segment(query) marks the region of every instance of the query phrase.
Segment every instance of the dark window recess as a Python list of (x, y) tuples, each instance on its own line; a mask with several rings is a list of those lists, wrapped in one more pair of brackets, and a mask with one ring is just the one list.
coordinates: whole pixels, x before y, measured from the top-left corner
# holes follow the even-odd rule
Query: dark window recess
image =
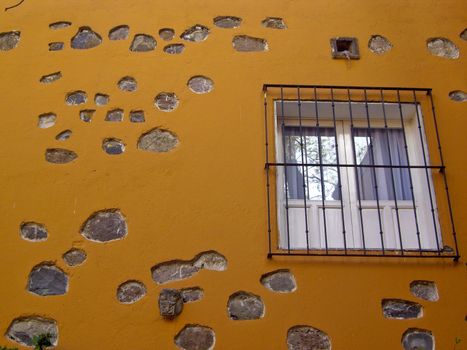
[(332, 38), (330, 42), (331, 42), (331, 49), (333, 58), (356, 59), (360, 59), (359, 51), (358, 42), (357, 38), (347, 37), (340, 37), (336, 38)]

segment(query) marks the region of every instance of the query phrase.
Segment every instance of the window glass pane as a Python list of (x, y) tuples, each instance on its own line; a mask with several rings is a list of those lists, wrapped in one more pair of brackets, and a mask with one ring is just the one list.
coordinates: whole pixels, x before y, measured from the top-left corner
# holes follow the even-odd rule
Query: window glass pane
[[(355, 147), (356, 161), (357, 165), (381, 165), (406, 166), (408, 163), (406, 154), (404, 137), (402, 129), (377, 129), (353, 128), (353, 138)], [(407, 168), (384, 168), (358, 167), (357, 172), (361, 200), (376, 200), (376, 184), (378, 189), (378, 200), (412, 200), (410, 188), (410, 175)]]
[(340, 195), (338, 185), (338, 178), (337, 167), (331, 166), (327, 166), (319, 167), (321, 149), (321, 160), (323, 164), (337, 164), (336, 149), (336, 142), (333, 128), (299, 127), (284, 127), (285, 149), (285, 159), (287, 164), (316, 164), (316, 166), (286, 166), (286, 171), (288, 191), (288, 198), (293, 199), (302, 199), (305, 197), (311, 200), (322, 200), (322, 191), (324, 188), (324, 200), (340, 200)]

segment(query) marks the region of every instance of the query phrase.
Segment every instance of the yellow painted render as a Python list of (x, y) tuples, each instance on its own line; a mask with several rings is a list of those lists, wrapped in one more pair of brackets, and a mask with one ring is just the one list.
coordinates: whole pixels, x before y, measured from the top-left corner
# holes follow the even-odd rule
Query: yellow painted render
[[(39, 314), (58, 320), (60, 349), (175, 349), (173, 338), (185, 324), (194, 323), (211, 326), (216, 334), (216, 349), (286, 349), (286, 332), (293, 325), (305, 324), (321, 329), (330, 336), (333, 350), (401, 350), (401, 334), (412, 326), (432, 330), (438, 350), (467, 349), (467, 289), (465, 257), (467, 253), (466, 150), (467, 104), (450, 101), (448, 93), (453, 90), (467, 90), (467, 42), (458, 37), (467, 24), (467, 2), (459, 0), (428, 1), (424, 0), (334, 1), (314, 0), (230, 1), (186, 0), (160, 1), (82, 0), (78, 1), (27, 0), (18, 7), (0, 14), (0, 31), (21, 30), (21, 39), (17, 49), (0, 53), (0, 248), (0, 333), (4, 333), (11, 321), (20, 315)], [(457, 264), (450, 260), (359, 259), (329, 258), (267, 258), (267, 214), (262, 93), (263, 83), (430, 87), (434, 97), (462, 258)], [(206, 291), (202, 301), (185, 305), (183, 313), (173, 322), (161, 319), (156, 302), (161, 288), (152, 281), (150, 268), (157, 263), (178, 258), (190, 259), (199, 252), (213, 249), (225, 255), (230, 263), (226, 272), (202, 271), (193, 278), (162, 286), (171, 288), (199, 286)], [(156, 37), (159, 28), (173, 27), (177, 34), (197, 23), (209, 26), (212, 34), (202, 43), (187, 42), (183, 55), (168, 55), (161, 51), (165, 43), (160, 38), (155, 52), (135, 53), (128, 51), (132, 35), (145, 32)], [(440, 301), (432, 303), (423, 301), (424, 317), (416, 320), (384, 320), (381, 310), (381, 298), (417, 299), (410, 294), (409, 283), (417, 279), (433, 280), (439, 285)], [(128, 220), (129, 234), (124, 240), (101, 244), (86, 240), (78, 231), (90, 213), (106, 208), (120, 208)], [(33, 266), (43, 261), (54, 261), (70, 275), (70, 291), (64, 296), (40, 297), (26, 291), (27, 276)], [(232, 321), (227, 317), (227, 297), (240, 289), (260, 295), (266, 304), (265, 318), (254, 321)], [(158, 125), (177, 133), (181, 144), (170, 153), (156, 154), (136, 149), (137, 136)], [(86, 108), (94, 108), (92, 96), (99, 91), (110, 95), (110, 105), (98, 109), (91, 124), (82, 123), (78, 115), (81, 106), (67, 106), (64, 102), (65, 93), (80, 89), (89, 93)], [(288, 294), (274, 294), (258, 283), (261, 274), (280, 268), (289, 268), (296, 275), (298, 291)], [(360, 40), (360, 61), (331, 60), (329, 39), (335, 36), (355, 36)], [(141, 280), (148, 288), (147, 296), (135, 304), (121, 305), (115, 297), (117, 285), (129, 279)], [(449, 37), (460, 49), (460, 59), (450, 60), (429, 55), (425, 42), (430, 37)], [(90, 50), (71, 50), (70, 39), (81, 26), (89, 26), (103, 37), (103, 44)], [(269, 52), (241, 53), (232, 49), (232, 38), (239, 33), (268, 39)], [(46, 224), (50, 235), (46, 242), (33, 243), (20, 239), (19, 226), (22, 221), (35, 221)], [(80, 156), (73, 163), (58, 165), (43, 160), (46, 147), (63, 147), (74, 150)], [(180, 107), (170, 114), (155, 110), (152, 99), (161, 91), (174, 91), (180, 98)], [(204, 75), (214, 79), (214, 92), (195, 96), (185, 85), (192, 75)], [(372, 34), (382, 34), (395, 45), (389, 53), (379, 56), (366, 49)], [(80, 267), (67, 267), (60, 256), (73, 246), (86, 250), (89, 259)], [(116, 137), (126, 141), (126, 153), (111, 157), (100, 149), (103, 138)], [(242, 25), (234, 30), (214, 27), (212, 19), (222, 14), (243, 17)], [(130, 40), (108, 41), (107, 31), (120, 23), (130, 25)], [(52, 111), (58, 115), (57, 124), (48, 130), (37, 128), (38, 114)], [(138, 90), (134, 93), (120, 92), (115, 82), (127, 75), (137, 78)], [(288, 30), (273, 30), (260, 26), (265, 16), (284, 17)], [(113, 106), (126, 110), (123, 123), (104, 123), (105, 112)], [(128, 110), (143, 109), (146, 114), (146, 123), (129, 123)], [(63, 79), (48, 85), (38, 83), (40, 76), (61, 70)], [(62, 20), (73, 22), (71, 27), (52, 31), (47, 24)], [(56, 133), (70, 128), (74, 135), (64, 143), (55, 140)], [(65, 41), (64, 51), (48, 52), (48, 42)], [(1, 335), (0, 345), (18, 346)], [(0, 0), (1, 9), (15, 1)], [(454, 347), (456, 336), (462, 342)]]

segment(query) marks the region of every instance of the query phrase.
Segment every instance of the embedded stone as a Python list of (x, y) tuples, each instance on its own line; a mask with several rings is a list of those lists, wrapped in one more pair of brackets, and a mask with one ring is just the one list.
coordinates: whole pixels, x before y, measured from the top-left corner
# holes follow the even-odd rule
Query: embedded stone
[(454, 90), (449, 93), (449, 98), (454, 101), (457, 102), (463, 102), (467, 101), (467, 93), (463, 91), (459, 90)]
[(423, 329), (413, 328), (408, 328), (404, 333), (401, 340), (402, 344), (404, 350), (435, 350), (435, 343), (434, 338), (431, 331)]
[(113, 28), (109, 31), (108, 38), (111, 40), (125, 40), (128, 38), (129, 34), (129, 26), (127, 25), (120, 25)]
[(45, 225), (39, 223), (33, 222), (23, 222), (20, 226), (20, 233), (22, 238), (28, 241), (36, 242), (43, 241), (47, 240), (48, 236), (48, 232), (45, 226)]
[(16, 48), (20, 40), (21, 33), (18, 31), (9, 31), (11, 32), (6, 32), (0, 33), (0, 50), (3, 51), (8, 51), (13, 49)]
[(52, 42), (48, 44), (49, 48), (49, 51), (59, 51), (64, 49), (64, 42)]
[(170, 112), (174, 110), (178, 107), (179, 103), (178, 97), (177, 97), (175, 93), (171, 92), (161, 92), (155, 97), (154, 102), (155, 106), (160, 110), (166, 112)]
[(180, 280), (187, 279), (193, 276), (199, 272), (199, 268), (192, 265), (190, 261), (176, 260), (165, 262), (156, 265), (152, 267), (151, 272), (153, 280), (158, 284), (162, 284), (174, 281)]
[(261, 284), (268, 289), (274, 292), (281, 293), (287, 293), (294, 292), (297, 288), (296, 281), (294, 275), (287, 269), (282, 269), (270, 272), (263, 275), (260, 280)]
[(198, 24), (196, 24), (183, 32), (180, 37), (181, 38), (186, 41), (199, 42), (206, 40), (210, 32), (208, 28), (202, 25)]
[(110, 99), (108, 95), (101, 93), (97, 93), (96, 95), (95, 93), (94, 101), (97, 106), (101, 106), (106, 105), (108, 104)]
[(43, 129), (53, 127), (55, 124), (57, 116), (53, 113), (45, 113), (38, 116), (38, 127)]
[(87, 109), (85, 110), (81, 110), (80, 113), (80, 119), (85, 122), (91, 122), (93, 116), (95, 112), (96, 111), (91, 109)]
[(110, 155), (115, 155), (122, 154), (125, 150), (125, 145), (122, 140), (114, 138), (105, 138), (103, 142), (102, 147), (105, 152)]
[(193, 287), (189, 288), (184, 288), (180, 290), (181, 295), (184, 303), (189, 303), (198, 301), (202, 299), (204, 295), (204, 291), (202, 288), (198, 287)]
[(114, 122), (119, 122), (123, 121), (124, 115), (124, 113), (122, 109), (115, 109), (108, 111), (105, 118), (105, 121)]
[(198, 254), (193, 260), (193, 265), (200, 269), (212, 270), (217, 271), (225, 271), (227, 268), (227, 261), (226, 257), (219, 253), (215, 251), (208, 251)]
[(46, 161), (52, 163), (59, 164), (63, 164), (71, 162), (77, 158), (78, 156), (75, 152), (70, 150), (58, 148), (50, 148), (46, 150), (45, 157)]
[(84, 263), (87, 258), (87, 255), (85, 251), (81, 249), (77, 248), (73, 248), (64, 253), (62, 257), (66, 264), (71, 267), (78, 266)]
[(46, 75), (42, 76), (39, 81), (40, 81), (40, 83), (48, 84), (56, 81), (60, 79), (61, 79), (62, 75), (61, 72), (56, 72)]
[(5, 335), (8, 339), (24, 346), (30, 347), (34, 346), (34, 338), (44, 334), (49, 334), (50, 336), (49, 340), (53, 346), (57, 346), (58, 342), (58, 331), (57, 322), (52, 319), (36, 316), (26, 316), (24, 317), (20, 317), (13, 320), (8, 328)]
[(175, 43), (177, 44), (172, 44), (166, 45), (163, 49), (164, 52), (168, 54), (181, 54), (184, 50), (185, 49), (185, 45), (180, 43)]
[(259, 52), (268, 50), (268, 44), (265, 39), (252, 37), (245, 35), (238, 35), (234, 37), (232, 42), (234, 49), (240, 52)]
[(162, 289), (159, 295), (159, 310), (161, 316), (168, 319), (172, 319), (178, 316), (183, 310), (183, 301), (182, 296), (179, 290), (175, 289)]
[(176, 345), (179, 349), (186, 350), (210, 350), (214, 348), (215, 342), (215, 335), (214, 331), (210, 328), (205, 326), (194, 324), (188, 324), (174, 337), (174, 341)]
[(132, 42), (130, 46), (130, 51), (137, 52), (146, 52), (151, 51), (155, 49), (157, 44), (156, 40), (151, 35), (143, 34), (138, 34), (136, 35), (135, 35)]
[(66, 293), (68, 289), (68, 276), (59, 268), (52, 263), (48, 262), (35, 266), (29, 274), (27, 289), (31, 292), (40, 296), (47, 296), (62, 295)]
[(316, 328), (310, 326), (304, 325), (299, 325), (290, 328), (287, 333), (287, 342), (288, 350), (331, 350), (331, 341), (328, 335), (324, 332)]
[(171, 150), (177, 146), (179, 142), (177, 136), (171, 132), (163, 129), (156, 128), (142, 134), (138, 140), (137, 147), (142, 150), (147, 151), (160, 153), (161, 152), (167, 152)]
[(77, 105), (86, 103), (87, 99), (87, 95), (86, 92), (79, 90), (78, 91), (74, 91), (67, 94), (65, 100), (67, 105)]
[(194, 76), (190, 78), (187, 84), (190, 90), (195, 93), (199, 94), (203, 94), (208, 93), (212, 91), (214, 87), (214, 83), (210, 78), (203, 76), (199, 75), (201, 76)]
[(163, 28), (159, 30), (159, 34), (160, 38), (164, 40), (165, 41), (169, 41), (173, 39), (175, 34), (175, 33), (174, 29), (170, 28)]
[(141, 282), (132, 280), (122, 283), (117, 289), (117, 297), (118, 301), (124, 304), (131, 304), (136, 302), (143, 298), (146, 294), (146, 289), (145, 285)]
[(49, 24), (49, 28), (53, 30), (56, 30), (66, 28), (70, 26), (71, 26), (71, 22), (65, 21), (58, 21), (60, 22), (56, 22)]
[(145, 122), (145, 116), (144, 111), (140, 110), (135, 110), (137, 111), (130, 111), (130, 122), (137, 123)]
[(467, 28), (465, 29), (461, 32), (459, 36), (460, 36), (460, 38), (467, 41)]
[(369, 50), (374, 53), (380, 55), (385, 53), (391, 50), (393, 46), (391, 42), (386, 38), (384, 36), (378, 35), (372, 35), (369, 40), (368, 45)]
[(125, 76), (118, 81), (118, 85), (119, 89), (123, 91), (132, 92), (136, 90), (137, 88), (137, 82), (134, 78), (129, 76)]
[(458, 59), (460, 54), (459, 53), (459, 49), (453, 42), (446, 38), (429, 38), (426, 43), (428, 50), (432, 55), (449, 59)]
[(118, 209), (105, 209), (94, 213), (86, 220), (81, 229), (81, 234), (86, 238), (92, 241), (99, 242), (108, 242), (125, 238), (128, 232), (127, 224), (125, 218)]
[(90, 49), (96, 47), (102, 43), (102, 39), (100, 35), (92, 30), (90, 27), (81, 27), (75, 35), (71, 40), (71, 47), (74, 49)]
[(385, 318), (396, 319), (410, 319), (421, 318), (423, 315), (423, 309), (421, 305), (417, 303), (405, 300), (399, 299), (382, 299), (382, 308), (383, 314)]
[(230, 29), (239, 27), (241, 24), (242, 20), (240, 17), (230, 16), (218, 16), (213, 19), (214, 26), (215, 25), (220, 28)]
[(287, 29), (287, 26), (282, 18), (278, 17), (266, 17), (261, 23), (263, 27), (274, 29)]
[(431, 281), (419, 280), (415, 280), (410, 283), (410, 290), (413, 295), (424, 300), (429, 301), (438, 301), (439, 297), (438, 290), (435, 282)]
[(67, 140), (71, 137), (72, 133), (72, 131), (68, 129), (61, 132), (55, 136), (55, 139), (59, 141), (63, 141)]
[(229, 318), (233, 320), (254, 320), (258, 319), (263, 318), (265, 312), (265, 308), (263, 303), (261, 297), (252, 293), (247, 292), (243, 291), (238, 291), (229, 297), (227, 306)]

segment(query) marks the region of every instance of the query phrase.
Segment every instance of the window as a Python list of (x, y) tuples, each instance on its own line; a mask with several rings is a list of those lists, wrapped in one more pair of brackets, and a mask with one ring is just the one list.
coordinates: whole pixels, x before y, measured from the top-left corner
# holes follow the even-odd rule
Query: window
[[(423, 110), (414, 90), (410, 101), (401, 100), (401, 92), (395, 89), (388, 92), (378, 88), (369, 98), (371, 90), (354, 88), (295, 87), (287, 91), (282, 87), (278, 98), (273, 99), (274, 139), (271, 143), (268, 131), (266, 135), (267, 159), (273, 158), (274, 162), (267, 161), (269, 209), (270, 253), (277, 247), (278, 254), (287, 253), (346, 254), (387, 255), (436, 254), (444, 257), (448, 251), (441, 232), (436, 188), (441, 188), (439, 174), (445, 180), (444, 165), (431, 166), (425, 130)], [(265, 103), (265, 121), (268, 128), (267, 97)], [(277, 243), (271, 235), (274, 225), (277, 231)], [(269, 150), (268, 144), (274, 144), (274, 151)], [(454, 241), (449, 243), (457, 247), (453, 228)], [(273, 175), (269, 167), (274, 166)]]

